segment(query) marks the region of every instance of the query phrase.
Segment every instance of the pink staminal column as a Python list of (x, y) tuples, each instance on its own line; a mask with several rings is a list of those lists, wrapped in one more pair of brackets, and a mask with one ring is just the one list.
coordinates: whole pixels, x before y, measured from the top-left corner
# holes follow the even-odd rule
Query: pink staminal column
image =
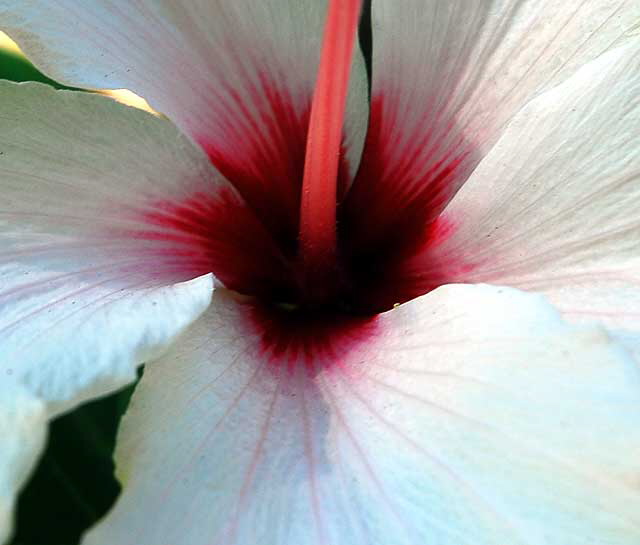
[(323, 38), (319, 68), (311, 109), (307, 140), (301, 201), (299, 241), (300, 255), (306, 275), (306, 284), (325, 285), (327, 277), (335, 273), (337, 258), (336, 207), (336, 191), (343, 125), (353, 56), (362, 0), (330, 0)]

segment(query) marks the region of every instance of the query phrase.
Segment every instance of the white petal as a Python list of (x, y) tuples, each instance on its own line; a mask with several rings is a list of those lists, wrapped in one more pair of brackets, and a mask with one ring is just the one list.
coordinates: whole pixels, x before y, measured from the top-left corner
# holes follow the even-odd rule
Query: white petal
[(20, 269), (6, 270), (0, 267), (0, 275), (9, 277), (1, 284), (4, 292), (29, 292), (26, 297), (12, 299), (2, 306), (0, 347), (3, 357), (0, 363), (0, 374), (11, 374), (31, 392), (47, 402), (50, 414), (56, 414), (89, 399), (115, 390), (136, 379), (136, 367), (157, 357), (207, 308), (213, 287), (210, 276), (164, 288), (137, 289), (125, 283), (118, 289), (118, 282), (108, 283), (76, 277), (73, 282), (55, 284), (50, 275), (29, 275), (36, 286), (19, 284), (23, 277)]
[(189, 245), (171, 237), (171, 227), (148, 225), (145, 218), (163, 203), (195, 195), (215, 197), (221, 186), (203, 153), (193, 147), (168, 121), (117, 104), (103, 97), (71, 92), (59, 92), (40, 84), (20, 85), (0, 83), (0, 306), (0, 377), (9, 374), (51, 405), (50, 410), (56, 413), (92, 396), (109, 391), (135, 378), (135, 366), (155, 356), (208, 307), (212, 289), (211, 277), (180, 283), (210, 271), (197, 269), (188, 256)]
[(432, 219), (438, 215), (501, 134), (505, 124), (532, 97), (564, 80), (579, 67), (626, 37), (640, 20), (640, 4), (635, 0), (403, 0), (373, 0), (373, 64), (371, 124), (365, 147), (359, 179), (355, 182), (360, 195), (354, 202), (370, 201), (374, 215), (384, 218), (394, 209), (397, 222), (414, 207), (419, 208), (418, 215)]
[(318, 339), (295, 352), (246, 306), (217, 290), (211, 310), (196, 325), (187, 339), (145, 372), (122, 426), (116, 458), (124, 492), (113, 512), (85, 538), (85, 545), (133, 544), (212, 545), (316, 545), (468, 545), (589, 545), (633, 545), (640, 536), (640, 494), (637, 487), (640, 446), (640, 377), (631, 359), (598, 330), (570, 330), (541, 298), (513, 290), (483, 286), (447, 286), (372, 320), (325, 345)]
[(546, 293), (565, 314), (573, 319), (601, 319), (613, 329), (629, 330), (635, 334), (635, 346), (640, 349), (640, 224), (637, 219), (640, 205), (640, 47), (636, 44), (613, 51), (586, 66), (563, 85), (541, 96), (518, 115), (503, 137), (453, 201), (445, 214), (458, 228), (453, 236), (426, 258), (432, 262), (464, 262), (467, 270), (453, 275), (449, 280), (499, 283)]
[(560, 325), (550, 308), (508, 289), (501, 298), (484, 288), (470, 287), (465, 291), (448, 286), (399, 308), (398, 316), (386, 315), (394, 325), (374, 360), (362, 362), (362, 375), (355, 373), (352, 379), (326, 383), (342, 416), (342, 429), (336, 433), (349, 454), (343, 456), (356, 481), (369, 483), (360, 492), (361, 505), (378, 513), (381, 528), (388, 524), (376, 544), (397, 543), (550, 545), (633, 544), (640, 538), (640, 492), (637, 485), (640, 438), (636, 424), (640, 409), (640, 378), (634, 361), (599, 330), (571, 330)]
[(17, 384), (4, 377), (0, 381), (0, 543), (4, 544), (11, 534), (12, 522), (12, 513), (15, 497), (27, 476), (43, 445), (46, 431), (46, 421), (44, 407), (42, 403)]
[[(29, 58), (48, 75), (57, 80), (75, 86), (105, 89), (127, 88), (145, 98), (157, 110), (169, 116), (181, 129), (204, 147), (225, 176), (240, 183), (259, 185), (266, 172), (272, 176), (271, 186), (287, 182), (304, 156), (306, 125), (320, 53), (320, 43), (326, 8), (326, 0), (265, 0), (258, 2), (246, 0), (197, 0), (178, 4), (170, 0), (140, 0), (126, 5), (110, 0), (0, 0), (0, 25), (24, 50)], [(355, 64), (346, 141), (351, 172), (356, 168), (366, 125), (367, 97), (366, 75), (362, 60), (359, 56)]]

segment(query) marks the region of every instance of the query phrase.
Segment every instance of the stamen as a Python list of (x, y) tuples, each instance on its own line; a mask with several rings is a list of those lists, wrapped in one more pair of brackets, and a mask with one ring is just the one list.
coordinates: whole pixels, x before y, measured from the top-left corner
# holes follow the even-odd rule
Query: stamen
[(301, 203), (300, 230), (300, 250), (306, 269), (313, 274), (334, 266), (336, 250), (336, 188), (343, 123), (354, 48), (362, 0), (329, 0), (328, 13), (324, 31), (318, 75), (311, 110), (307, 140)]

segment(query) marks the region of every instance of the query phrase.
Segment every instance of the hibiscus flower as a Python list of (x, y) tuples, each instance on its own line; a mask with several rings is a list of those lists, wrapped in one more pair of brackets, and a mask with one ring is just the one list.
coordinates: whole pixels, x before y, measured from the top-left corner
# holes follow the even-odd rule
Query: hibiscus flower
[(91, 88), (129, 88), (165, 115), (154, 116), (99, 96), (29, 84), (0, 83), (0, 431), (0, 541), (7, 538), (14, 496), (42, 446), (47, 418), (134, 380), (136, 365), (149, 362), (121, 426), (116, 459), (123, 492), (113, 511), (84, 538), (87, 545), (227, 545), (591, 544), (630, 545), (640, 542), (640, 380), (637, 363), (640, 170), (640, 46), (633, 30), (639, 16), (636, 1), (478, 0), (373, 0), (370, 98), (363, 60), (354, 47), (361, 2), (350, 0), (196, 0), (182, 4), (165, 0), (0, 0), (0, 24), (47, 74), (69, 85)]

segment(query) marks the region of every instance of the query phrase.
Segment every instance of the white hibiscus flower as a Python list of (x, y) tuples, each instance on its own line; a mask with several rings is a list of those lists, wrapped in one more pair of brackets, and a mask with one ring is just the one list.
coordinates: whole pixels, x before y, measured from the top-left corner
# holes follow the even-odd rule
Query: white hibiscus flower
[(637, 0), (373, 0), (371, 95), (368, 99), (364, 63), (355, 49), (359, 0), (129, 0), (0, 0), (0, 24), (48, 75), (76, 87), (132, 89), (166, 117), (131, 109), (104, 97), (28, 84), (0, 83), (0, 542), (8, 537), (12, 501), (41, 447), (47, 418), (133, 381), (137, 364), (150, 362), (123, 422), (116, 456), (123, 492), (114, 510), (84, 538), (87, 545), (410, 545), (632, 545), (640, 542), (640, 376), (634, 355), (639, 340), (640, 44), (633, 30), (640, 17)]

